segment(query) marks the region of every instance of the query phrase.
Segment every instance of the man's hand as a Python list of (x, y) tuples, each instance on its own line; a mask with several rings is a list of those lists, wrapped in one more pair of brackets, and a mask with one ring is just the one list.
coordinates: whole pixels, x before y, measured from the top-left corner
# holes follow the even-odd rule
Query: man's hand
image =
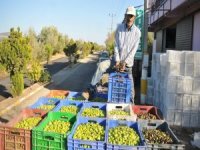
[(120, 62), (120, 70), (118, 71), (123, 72), (124, 72), (126, 68), (126, 63), (124, 62)]

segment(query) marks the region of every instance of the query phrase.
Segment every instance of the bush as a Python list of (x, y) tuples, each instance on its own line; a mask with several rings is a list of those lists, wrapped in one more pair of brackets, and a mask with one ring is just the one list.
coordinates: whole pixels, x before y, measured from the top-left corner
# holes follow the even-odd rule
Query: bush
[(46, 70), (42, 72), (41, 76), (39, 81), (43, 83), (46, 83), (51, 81), (51, 76), (48, 71), (47, 72)]
[(43, 70), (42, 64), (41, 66), (39, 62), (35, 60), (34, 62), (33, 60), (30, 68), (28, 72), (28, 77), (30, 81), (31, 79), (31, 82), (35, 83), (39, 81), (41, 77)]
[(22, 93), (24, 89), (24, 83), (23, 74), (21, 73), (15, 73), (15, 74), (11, 76), (11, 95), (12, 93), (13, 97), (18, 96), (20, 96)]

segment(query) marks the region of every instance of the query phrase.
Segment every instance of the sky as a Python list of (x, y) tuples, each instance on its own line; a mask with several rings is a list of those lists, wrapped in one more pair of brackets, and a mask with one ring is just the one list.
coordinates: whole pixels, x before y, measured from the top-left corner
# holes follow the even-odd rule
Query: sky
[[(94, 42), (104, 45), (107, 35), (111, 30), (112, 25), (112, 31), (116, 29), (116, 25), (122, 22), (126, 8), (129, 6), (136, 6), (143, 5), (144, 1), (142, 0), (0, 0), (0, 33), (5, 32), (9, 32), (10, 28), (15, 27), (15, 28), (19, 27), (23, 33), (27, 33), (30, 27), (34, 29), (38, 35), (43, 27), (54, 26), (57, 28), (60, 33), (76, 40), (81, 40)], [(113, 19), (113, 26), (112, 23), (112, 17)]]

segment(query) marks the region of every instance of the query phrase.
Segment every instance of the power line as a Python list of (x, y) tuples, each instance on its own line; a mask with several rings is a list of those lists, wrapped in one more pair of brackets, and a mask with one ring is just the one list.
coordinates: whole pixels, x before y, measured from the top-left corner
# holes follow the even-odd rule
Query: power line
[(111, 17), (111, 28), (110, 29), (112, 34), (113, 28), (113, 18), (117, 15), (112, 13), (110, 14), (109, 12), (109, 16)]

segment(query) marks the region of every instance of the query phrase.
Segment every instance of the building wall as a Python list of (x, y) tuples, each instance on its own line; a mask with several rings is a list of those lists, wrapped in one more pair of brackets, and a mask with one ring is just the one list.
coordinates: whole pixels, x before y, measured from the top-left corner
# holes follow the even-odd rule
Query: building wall
[(193, 33), (193, 45), (192, 43), (193, 46), (192, 47), (193, 51), (200, 51), (200, 11), (198, 12), (194, 15)]

